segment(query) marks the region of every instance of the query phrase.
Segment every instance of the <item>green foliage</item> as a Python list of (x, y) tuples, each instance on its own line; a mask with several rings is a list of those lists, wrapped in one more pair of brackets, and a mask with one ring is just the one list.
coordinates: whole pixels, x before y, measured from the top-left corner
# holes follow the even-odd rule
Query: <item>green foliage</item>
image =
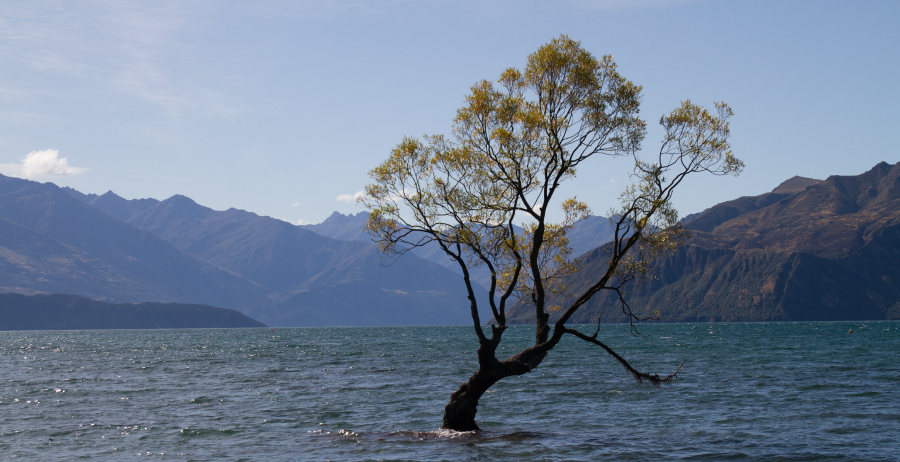
[[(619, 209), (611, 211), (615, 226), (625, 234), (633, 233), (636, 237), (635, 246), (629, 249), (624, 248), (628, 241), (616, 240), (616, 251), (612, 254), (622, 256), (615, 273), (621, 287), (635, 279), (639, 282), (648, 277), (652, 277), (651, 266), (659, 259), (677, 250), (689, 236), (679, 223), (678, 213), (673, 207), (671, 201), (674, 190), (688, 174), (702, 172), (737, 175), (743, 169), (744, 163), (733, 156), (728, 139), (730, 132), (728, 120), (734, 113), (724, 102), (716, 103), (717, 116), (687, 100), (669, 114), (660, 118), (660, 124), (665, 130), (660, 150), (654, 162), (635, 158), (634, 184), (628, 186), (620, 197), (621, 205)], [(670, 179), (665, 178), (667, 173), (672, 175)]]
[[(646, 276), (653, 261), (677, 248), (686, 238), (671, 203), (672, 191), (687, 174), (702, 171), (718, 174), (737, 174), (744, 165), (732, 155), (728, 145), (730, 107), (718, 102), (716, 116), (688, 101), (660, 120), (666, 134), (657, 157), (649, 162), (636, 156), (646, 133), (646, 123), (638, 117), (642, 89), (620, 75), (611, 56), (596, 58), (567, 36), (558, 37), (529, 56), (524, 70), (507, 69), (496, 82), (484, 80), (475, 84), (454, 118), (452, 136), (434, 135), (404, 139), (381, 165), (370, 171), (373, 181), (360, 201), (371, 211), (367, 230), (377, 237), (385, 252), (401, 253), (419, 245), (438, 245), (460, 265), (469, 284), (469, 268), (486, 264), (492, 276), (489, 301), (496, 321), (505, 326), (505, 303), (512, 294), (535, 306), (539, 326), (546, 318), (545, 296), (565, 292), (564, 278), (579, 269), (571, 258), (566, 233), (576, 221), (590, 214), (589, 206), (573, 197), (560, 202), (564, 216), (560, 223), (548, 223), (546, 214), (563, 182), (575, 178), (578, 165), (595, 156), (635, 156), (634, 182), (621, 196), (622, 205), (613, 214), (617, 235), (609, 256), (609, 272), (597, 275), (598, 285), (584, 294), (585, 301), (600, 289), (618, 290), (626, 283)], [(566, 320), (581, 305), (583, 300), (567, 308)], [(513, 225), (519, 220), (525, 230), (518, 235)], [(480, 325), (472, 295), (473, 320)]]

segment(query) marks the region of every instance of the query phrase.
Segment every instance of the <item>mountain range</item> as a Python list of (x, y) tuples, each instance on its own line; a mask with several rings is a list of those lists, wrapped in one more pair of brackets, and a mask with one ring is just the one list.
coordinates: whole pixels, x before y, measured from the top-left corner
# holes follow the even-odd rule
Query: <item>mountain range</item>
[[(653, 280), (634, 288), (627, 301), (638, 316), (647, 316), (657, 309), (665, 321), (770, 321), (900, 319), (900, 164), (890, 165), (883, 162), (859, 176), (833, 176), (823, 181), (794, 177), (767, 194), (724, 202), (685, 220), (684, 225), (692, 236), (683, 248), (655, 264)], [(609, 293), (600, 292), (573, 319), (573, 323), (620, 322), (627, 320), (617, 300)], [(580, 257), (582, 269), (568, 281), (574, 294), (589, 287), (593, 278), (604, 268), (608, 254), (602, 246)], [(528, 306), (518, 305), (509, 316), (518, 322), (531, 322), (532, 313)], [(564, 298), (552, 304), (565, 304), (571, 298)]]
[[(349, 241), (372, 242), (372, 237), (364, 230), (369, 216), (367, 212), (360, 212), (356, 214), (345, 215), (335, 212), (320, 224), (300, 225), (301, 227), (334, 239)], [(573, 256), (579, 256), (613, 239), (614, 231), (607, 217), (589, 216), (576, 223), (567, 235)], [(414, 253), (419, 257), (440, 263), (455, 271), (459, 271), (458, 266), (435, 246), (422, 249), (415, 249)], [(516, 230), (520, 232), (522, 228), (515, 226)]]
[[(369, 216), (367, 212), (345, 215), (335, 212), (320, 224), (301, 225), (301, 227), (334, 239), (372, 243), (372, 237), (364, 230)], [(614, 230), (607, 217), (589, 216), (575, 223), (567, 235), (573, 256), (579, 256), (613, 239), (614, 235)], [(411, 250), (411, 253), (420, 258), (435, 262), (461, 276), (462, 272), (457, 263), (445, 254), (437, 244), (432, 243)], [(490, 287), (490, 274), (485, 266), (470, 268), (470, 278), (482, 287)], [(522, 228), (514, 225), (516, 232), (521, 232)]]
[(470, 322), (463, 283), (444, 267), (411, 255), (394, 261), (383, 257), (371, 243), (338, 241), (282, 221), (239, 210), (214, 211), (180, 195), (161, 201), (153, 199), (127, 200), (112, 193), (90, 195), (56, 185), (0, 176), (0, 292), (73, 294), (111, 302), (171, 302), (204, 304), (233, 309), (273, 326), (462, 324)]
[[(164, 200), (148, 199), (127, 200), (111, 192), (100, 195), (0, 175), (0, 293), (75, 295), (100, 302), (200, 304), (232, 309), (272, 326), (469, 324), (468, 301), (455, 263), (433, 247), (420, 248), (396, 260), (383, 257), (364, 230), (366, 212), (348, 216), (335, 213), (321, 224), (300, 226), (236, 209), (215, 211), (179, 194)], [(823, 181), (795, 176), (768, 193), (726, 201), (681, 220), (692, 236), (684, 247), (655, 265), (655, 278), (633, 290), (628, 299), (636, 313), (643, 315), (659, 310), (666, 321), (749, 321), (835, 319), (900, 319), (900, 166), (882, 163), (860, 176), (832, 176)], [(592, 216), (576, 223), (568, 238), (582, 269), (567, 282), (574, 292), (587, 287), (606, 262), (603, 244), (613, 238), (608, 218)], [(574, 320), (578, 322), (626, 321), (617, 302), (607, 294), (598, 294)], [(528, 306), (513, 306), (509, 317), (516, 322), (531, 322)], [(475, 282), (487, 283), (488, 276), (483, 268), (473, 272)], [(477, 295), (482, 301), (486, 293), (479, 285)]]

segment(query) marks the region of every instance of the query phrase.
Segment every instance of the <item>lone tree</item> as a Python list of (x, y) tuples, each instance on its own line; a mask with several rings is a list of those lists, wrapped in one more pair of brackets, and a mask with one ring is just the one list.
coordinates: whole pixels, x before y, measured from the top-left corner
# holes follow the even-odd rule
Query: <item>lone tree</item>
[[(459, 265), (467, 290), (474, 333), (478, 339), (478, 370), (452, 394), (444, 412), (442, 428), (459, 431), (479, 430), (475, 418), (479, 399), (491, 386), (503, 378), (525, 374), (535, 369), (566, 334), (600, 347), (620, 362), (639, 381), (657, 385), (669, 383), (678, 371), (664, 378), (639, 371), (598, 338), (567, 326), (567, 321), (602, 289), (617, 292), (623, 310), (633, 322), (649, 319), (636, 316), (624, 299), (631, 287), (649, 277), (653, 262), (675, 250), (687, 236), (671, 203), (673, 192), (690, 173), (737, 174), (744, 165), (730, 153), (728, 118), (733, 114), (725, 103), (715, 103), (715, 115), (687, 100), (659, 121), (665, 132), (659, 153), (646, 161), (637, 156), (647, 125), (638, 115), (642, 88), (620, 76), (610, 55), (597, 60), (576, 41), (561, 35), (529, 56), (524, 70), (507, 69), (496, 82), (484, 80), (474, 85), (454, 120), (452, 136), (426, 135), (422, 139), (404, 138), (387, 160), (369, 173), (373, 179), (361, 201), (371, 212), (367, 226), (387, 254), (397, 255), (424, 245), (437, 245)], [(589, 206), (573, 197), (560, 201), (559, 188), (575, 176), (578, 165), (599, 156), (633, 156), (634, 162), (633, 183), (621, 194), (621, 206), (610, 214), (616, 238), (604, 247), (609, 266), (583, 294), (571, 294), (569, 306), (548, 306), (548, 296), (566, 292), (565, 276), (577, 270), (577, 263), (571, 260), (566, 233), (574, 223), (590, 214)], [(506, 359), (498, 359), (495, 353), (507, 327), (506, 307), (517, 301), (534, 306), (535, 344)], [(470, 274), (476, 266), (485, 266), (491, 275), (487, 300), (477, 300)], [(478, 313), (478, 303), (487, 303), (493, 316), (489, 336)], [(547, 222), (547, 211), (559, 203), (563, 218), (560, 223)], [(524, 229), (513, 227), (518, 220)]]

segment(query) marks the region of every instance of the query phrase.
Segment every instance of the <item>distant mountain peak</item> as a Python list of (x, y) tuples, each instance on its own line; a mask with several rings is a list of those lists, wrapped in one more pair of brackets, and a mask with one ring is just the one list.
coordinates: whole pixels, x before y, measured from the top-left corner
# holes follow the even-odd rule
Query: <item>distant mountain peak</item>
[(814, 184), (820, 183), (822, 180), (815, 179), (798, 176), (793, 176), (779, 185), (770, 192), (779, 193), (793, 193), (802, 191)]
[(95, 194), (85, 194), (78, 191), (70, 187), (62, 187), (61, 189), (65, 191), (77, 199), (85, 203), (89, 203), (99, 197)]
[(191, 204), (197, 204), (194, 200), (186, 196), (180, 194), (176, 194), (163, 201), (164, 202), (181, 202)]
[(324, 221), (321, 223), (323, 224), (330, 221), (337, 222), (341, 222), (360, 221), (368, 219), (368, 212), (363, 211), (356, 214), (350, 213), (345, 215), (337, 211), (335, 211)]
[(124, 203), (128, 201), (110, 190), (102, 195), (93, 197), (87, 202), (91, 205), (104, 202), (107, 203)]
[(364, 211), (354, 214), (345, 215), (339, 212), (335, 211), (326, 219), (322, 223), (309, 225), (301, 225), (299, 226), (323, 236), (344, 241), (351, 241), (370, 242), (371, 238), (365, 231), (365, 224), (368, 219), (368, 212)]
[(108, 191), (100, 196), (101, 197), (108, 197), (121, 198), (121, 196), (119, 196), (112, 191), (113, 190), (108, 190)]
[(173, 207), (180, 210), (182, 209), (187, 210), (207, 210), (205, 209), (213, 210), (199, 204), (189, 197), (177, 194), (168, 198), (160, 203), (165, 207)]

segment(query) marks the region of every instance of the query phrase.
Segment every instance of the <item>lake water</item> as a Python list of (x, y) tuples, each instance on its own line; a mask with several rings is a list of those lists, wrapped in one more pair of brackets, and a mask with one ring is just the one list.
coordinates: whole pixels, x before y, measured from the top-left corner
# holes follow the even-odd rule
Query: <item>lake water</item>
[[(627, 325), (603, 325), (599, 335), (640, 369), (667, 375), (683, 360), (685, 364), (674, 386), (657, 388), (635, 382), (610, 356), (574, 338), (565, 340), (533, 374), (501, 381), (482, 399), (478, 415), (482, 434), (438, 432), (443, 408), (451, 392), (474, 371), (474, 336), (468, 327), (331, 328), (187, 330), (0, 332), (0, 460), (251, 460), (255, 461), (336, 460), (590, 461), (599, 460), (900, 460), (900, 321), (718, 324), (654, 324), (642, 326), (649, 338), (630, 337)], [(518, 326), (507, 331), (508, 353), (532, 339), (532, 327)]]

